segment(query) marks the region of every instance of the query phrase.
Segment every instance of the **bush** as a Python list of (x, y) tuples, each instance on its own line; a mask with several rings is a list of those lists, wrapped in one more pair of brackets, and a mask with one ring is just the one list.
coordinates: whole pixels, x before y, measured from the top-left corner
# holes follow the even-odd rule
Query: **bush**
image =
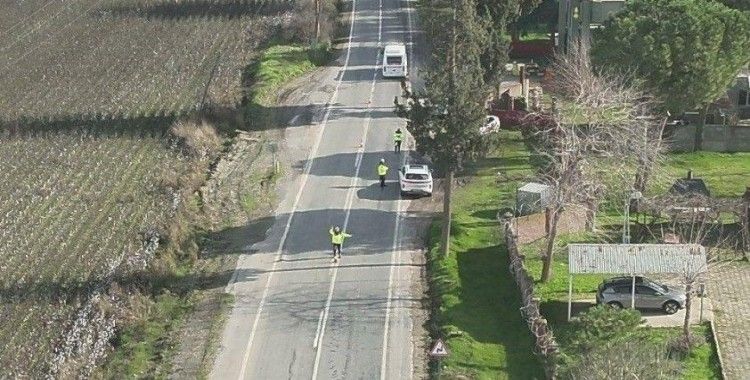
[(706, 343), (705, 337), (692, 334), (686, 336), (681, 334), (681, 335), (673, 339), (668, 344), (667, 349), (670, 358), (681, 360), (685, 359), (690, 353), (692, 349)]
[(679, 378), (680, 363), (669, 358), (663, 346), (645, 339), (636, 339), (632, 337), (623, 341), (601, 345), (593, 349), (586, 355), (574, 362), (563, 364), (560, 373), (560, 378), (564, 379), (587, 380), (612, 379), (653, 379), (657, 380)]
[(527, 104), (525, 98), (520, 97), (518, 98), (514, 98), (513, 103), (514, 101), (514, 109), (517, 110), (527, 110)]
[[(295, 43), (306, 43), (315, 41), (315, 1), (310, 0), (295, 1), (294, 9), (287, 17), (282, 24), (280, 30), (283, 41)], [(336, 2), (331, 0), (321, 0), (320, 41), (327, 41), (334, 37), (338, 10)]]
[(498, 117), (500, 123), (501, 129), (512, 130), (518, 129), (520, 127), (524, 124), (524, 118), (529, 114), (525, 111), (516, 109), (517, 110), (497, 111), (493, 112), (494, 115)]
[(641, 315), (638, 311), (630, 309), (617, 310), (610, 307), (598, 305), (583, 313), (575, 320), (572, 323), (575, 338), (573, 344), (579, 351), (588, 351), (597, 346), (628, 337), (635, 331), (642, 322)]
[(321, 42), (319, 43), (312, 43), (308, 50), (308, 56), (311, 62), (317, 66), (322, 66), (328, 63), (331, 57), (331, 46), (330, 42)]
[(188, 154), (199, 159), (212, 158), (218, 154), (220, 150), (222, 142), (214, 127), (206, 123), (183, 120), (179, 120), (172, 125), (169, 131), (171, 135), (175, 138), (177, 144)]

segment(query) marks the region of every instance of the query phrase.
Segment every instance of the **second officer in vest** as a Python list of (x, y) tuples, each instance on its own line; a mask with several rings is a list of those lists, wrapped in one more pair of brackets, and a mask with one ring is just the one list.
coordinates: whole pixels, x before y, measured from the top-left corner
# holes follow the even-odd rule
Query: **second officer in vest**
[(394, 147), (395, 153), (400, 153), (401, 149), (401, 145), (403, 140), (403, 134), (399, 127), (394, 134)]
[(389, 169), (385, 162), (385, 159), (381, 159), (377, 167), (377, 170), (380, 181), (380, 184), (381, 188), (386, 186), (385, 182), (388, 169)]

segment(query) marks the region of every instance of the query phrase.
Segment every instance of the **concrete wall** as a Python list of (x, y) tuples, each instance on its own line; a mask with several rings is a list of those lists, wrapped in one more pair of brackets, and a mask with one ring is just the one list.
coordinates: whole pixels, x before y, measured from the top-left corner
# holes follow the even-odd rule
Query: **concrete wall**
[[(703, 138), (703, 150), (717, 152), (750, 152), (750, 127), (737, 127), (717, 125), (706, 125), (704, 129)], [(676, 127), (673, 133), (666, 139), (670, 144), (672, 151), (693, 151), (696, 125), (688, 125)]]

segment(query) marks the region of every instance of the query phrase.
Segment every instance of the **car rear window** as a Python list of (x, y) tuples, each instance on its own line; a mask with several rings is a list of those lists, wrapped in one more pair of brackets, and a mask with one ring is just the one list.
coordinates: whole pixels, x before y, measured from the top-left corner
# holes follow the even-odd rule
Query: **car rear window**
[(402, 57), (400, 56), (387, 56), (386, 59), (386, 64), (389, 65), (401, 65), (402, 63)]
[(430, 178), (425, 174), (407, 173), (404, 177), (408, 180), (427, 180)]

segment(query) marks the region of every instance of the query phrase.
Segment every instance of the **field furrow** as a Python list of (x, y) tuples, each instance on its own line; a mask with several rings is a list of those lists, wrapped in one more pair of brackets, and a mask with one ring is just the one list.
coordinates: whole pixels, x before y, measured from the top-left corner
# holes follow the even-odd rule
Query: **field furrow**
[(0, 29), (8, 32), (0, 37), (0, 88), (13, 90), (0, 92), (0, 114), (5, 122), (11, 123), (30, 118), (45, 121), (73, 118), (130, 117), (138, 115), (156, 115), (175, 114), (194, 109), (200, 104), (210, 77), (214, 75), (208, 90), (210, 104), (225, 107), (236, 107), (242, 99), (241, 73), (252, 54), (252, 47), (272, 33), (273, 17), (278, 17), (292, 8), (293, 2), (238, 2), (231, 0), (216, 0), (216, 7), (202, 2), (135, 1), (123, 0), (70, 0), (54, 4), (45, 4), (46, 9), (26, 16), (38, 20), (21, 25), (15, 20), (0, 17)]
[[(0, 276), (3, 280), (0, 296), (3, 303), (0, 313), (0, 364), (18, 376), (44, 372), (55, 343), (69, 322), (66, 318), (76, 310), (75, 299), (86, 299), (85, 291), (96, 285), (110, 269), (128, 255), (137, 254), (140, 247), (140, 232), (157, 224), (167, 216), (170, 199), (158, 191), (155, 185), (162, 176), (183, 170), (184, 159), (167, 147), (162, 137), (152, 131), (145, 133), (119, 133), (97, 137), (93, 134), (59, 133), (45, 133), (29, 137), (8, 140), (9, 144), (0, 144), (0, 158), (26, 163), (30, 176), (20, 176), (15, 186), (24, 191), (10, 191), (14, 194), (33, 193), (22, 202), (13, 202), (11, 197), (0, 198), (0, 214), (23, 218), (5, 222), (12, 234), (8, 240), (0, 241)], [(48, 189), (40, 195), (32, 190)], [(140, 125), (146, 132), (151, 126)], [(18, 352), (29, 353), (19, 357)]]

